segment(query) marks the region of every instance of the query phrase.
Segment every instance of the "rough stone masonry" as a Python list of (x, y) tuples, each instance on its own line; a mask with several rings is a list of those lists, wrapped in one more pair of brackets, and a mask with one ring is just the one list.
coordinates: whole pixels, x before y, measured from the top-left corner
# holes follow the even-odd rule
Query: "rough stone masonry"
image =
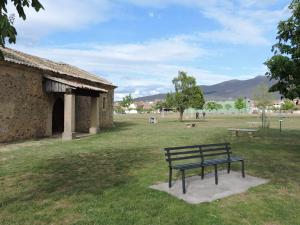
[[(92, 131), (95, 133), (99, 132), (102, 128), (108, 128), (113, 126), (113, 110), (114, 92), (115, 86), (102, 78), (97, 77), (87, 72), (66, 64), (57, 63), (10, 49), (0, 49), (4, 51), (5, 60), (0, 62), (0, 142), (6, 142), (24, 139), (51, 136), (56, 130), (55, 126), (61, 126), (64, 130), (61, 132), (66, 132), (65, 124), (72, 115), (67, 113), (68, 109), (65, 103), (66, 96), (70, 95), (75, 99), (74, 104), (74, 119), (72, 123), (73, 130), (68, 131), (71, 133)], [(54, 106), (58, 99), (63, 103), (57, 110)], [(45, 89), (45, 84), (47, 87), (47, 92)], [(93, 118), (97, 118), (96, 122)]]

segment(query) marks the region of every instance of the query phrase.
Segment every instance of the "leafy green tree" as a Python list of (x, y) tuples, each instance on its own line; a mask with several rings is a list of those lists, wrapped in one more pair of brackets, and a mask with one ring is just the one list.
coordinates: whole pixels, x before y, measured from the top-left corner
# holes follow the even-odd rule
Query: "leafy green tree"
[(116, 113), (120, 114), (125, 112), (125, 110), (119, 105), (117, 106), (115, 106), (114, 109)]
[(205, 109), (209, 111), (218, 110), (218, 104), (216, 102), (212, 101), (208, 102), (205, 104)]
[[(7, 39), (9, 43), (15, 43), (16, 41), (17, 32), (13, 24), (15, 17), (14, 15), (8, 15), (7, 6), (7, 0), (0, 0), (0, 45), (1, 47), (5, 47), (6, 38)], [(25, 7), (30, 8), (30, 7), (34, 8), (37, 12), (41, 9), (44, 9), (42, 5), (39, 1), (40, 0), (10, 0), (13, 4), (15, 7), (20, 18), (21, 18), (26, 21), (26, 15), (24, 9)], [(3, 59), (3, 54), (0, 49), (0, 59)]]
[(133, 103), (133, 99), (130, 93), (129, 95), (128, 95), (124, 97), (123, 98), (121, 102), (120, 103), (121, 106), (125, 108), (127, 108)]
[(176, 104), (175, 95), (172, 93), (168, 93), (166, 96), (164, 103), (164, 107), (167, 108), (173, 108)]
[(265, 83), (261, 83), (263, 84), (258, 85), (254, 90), (252, 98), (255, 102), (255, 104), (257, 107), (263, 109), (264, 111), (267, 107), (272, 105), (274, 99), (274, 95), (273, 94), (269, 92), (269, 88), (267, 84)]
[(164, 107), (164, 102), (162, 101), (158, 101), (153, 105), (153, 109), (155, 110), (157, 110), (161, 111)]
[(252, 99), (254, 100), (256, 106), (262, 110), (262, 116), (261, 114), (262, 120), (262, 127), (264, 128), (267, 122), (266, 115), (266, 113), (265, 112), (268, 106), (272, 106), (272, 105), (274, 98), (273, 94), (269, 92), (269, 88), (267, 84), (263, 83), (256, 87), (253, 93)]
[(282, 110), (287, 110), (285, 111), (291, 110), (295, 108), (295, 105), (293, 101), (286, 99), (284, 102), (284, 103), (281, 107)]
[(228, 112), (231, 108), (232, 110), (232, 105), (227, 103), (226, 105), (225, 103), (225, 108)]
[(222, 110), (223, 109), (223, 105), (218, 103), (216, 103), (216, 110)]
[(184, 110), (188, 108), (202, 109), (205, 102), (204, 99), (202, 91), (200, 87), (196, 85), (196, 80), (193, 76), (188, 76), (187, 73), (183, 72), (184, 71), (179, 71), (178, 76), (174, 78), (172, 82), (175, 88), (175, 93), (169, 93), (166, 98), (166, 104), (175, 108), (180, 112), (179, 120), (182, 121)]
[(246, 103), (244, 99), (240, 97), (241, 98), (237, 98), (234, 103), (235, 108), (241, 112), (241, 110), (246, 108)]
[(272, 48), (274, 55), (272, 58), (265, 62), (265, 64), (268, 68), (269, 71), (266, 74), (266, 76), (273, 80), (278, 81), (270, 89), (271, 92), (278, 91), (287, 98), (294, 99), (292, 98), (300, 97), (300, 30), (300, 0), (293, 0), (289, 6), (290, 11), (291, 9), (292, 15), (288, 19), (280, 22), (277, 28), (278, 30), (276, 39), (279, 41)]
[(136, 109), (138, 113), (142, 113), (146, 110), (144, 110), (144, 105), (137, 105)]

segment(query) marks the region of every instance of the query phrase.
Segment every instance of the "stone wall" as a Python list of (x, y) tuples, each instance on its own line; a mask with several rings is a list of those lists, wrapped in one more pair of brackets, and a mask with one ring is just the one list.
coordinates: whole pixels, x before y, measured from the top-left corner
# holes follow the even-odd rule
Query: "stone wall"
[[(43, 137), (52, 135), (52, 111), (55, 100), (59, 97), (63, 99), (63, 94), (47, 94), (43, 92), (43, 81), (42, 74), (39, 70), (20, 65), (8, 64), (0, 62), (0, 142), (7, 142), (25, 139)], [(75, 128), (76, 132), (89, 132), (90, 122), (91, 98), (83, 96), (76, 96), (75, 109), (76, 120)], [(100, 99), (100, 128), (109, 128), (113, 127), (113, 112), (114, 90), (112, 89), (106, 94), (101, 94)]]
[(91, 97), (81, 96), (76, 96), (75, 105), (75, 131), (78, 132), (89, 132), (90, 124), (91, 103)]
[[(89, 132), (90, 124), (91, 103), (91, 99), (90, 97), (80, 96), (76, 96), (75, 108), (76, 116), (76, 122), (75, 126), (76, 128), (76, 132)], [(100, 128), (109, 128), (113, 127), (113, 101), (114, 91), (112, 90), (105, 94), (101, 94), (100, 97), (100, 105), (99, 103), (100, 108), (99, 112), (100, 114), (99, 116)]]
[(112, 89), (113, 90), (109, 90), (107, 94), (101, 94), (100, 97), (100, 128), (112, 128), (113, 126), (113, 110), (114, 94), (114, 90)]
[(45, 95), (43, 92), (42, 81), (42, 74), (33, 70), (27, 70), (21, 67), (17, 67), (7, 66), (0, 64), (0, 142), (5, 142), (36, 137), (51, 136), (52, 117), (51, 113), (52, 109), (51, 108), (53, 101), (53, 97)]

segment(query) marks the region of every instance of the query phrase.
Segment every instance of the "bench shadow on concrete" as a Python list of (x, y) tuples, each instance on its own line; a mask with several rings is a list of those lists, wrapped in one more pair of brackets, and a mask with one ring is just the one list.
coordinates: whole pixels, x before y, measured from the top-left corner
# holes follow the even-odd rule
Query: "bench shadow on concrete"
[(205, 179), (202, 180), (200, 176), (192, 176), (187, 178), (186, 181), (187, 181), (186, 186), (187, 190), (186, 194), (182, 194), (182, 190), (181, 179), (174, 181), (171, 188), (168, 187), (168, 182), (156, 184), (149, 187), (156, 190), (165, 192), (179, 199), (181, 199), (191, 204), (197, 204), (205, 202), (211, 202), (215, 200), (224, 198), (232, 195), (241, 193), (245, 192), (250, 188), (267, 183), (268, 180), (255, 177), (247, 175), (245, 178), (242, 178), (241, 173), (233, 171), (229, 174), (224, 170), (221, 171), (219, 171), (219, 184), (215, 185), (214, 181), (214, 177), (213, 173), (209, 174), (206, 174)]

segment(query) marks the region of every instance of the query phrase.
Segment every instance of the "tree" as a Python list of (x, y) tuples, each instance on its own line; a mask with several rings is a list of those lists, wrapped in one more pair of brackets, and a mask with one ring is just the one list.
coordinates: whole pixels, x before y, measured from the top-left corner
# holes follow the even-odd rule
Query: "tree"
[(232, 107), (232, 105), (227, 103), (226, 105), (225, 103), (225, 108), (228, 112)]
[(202, 91), (200, 87), (196, 85), (196, 80), (193, 76), (188, 76), (187, 73), (183, 72), (184, 71), (179, 71), (178, 76), (174, 78), (172, 82), (175, 88), (175, 93), (169, 93), (166, 98), (166, 104), (169, 106), (176, 108), (179, 112), (180, 113), (179, 120), (182, 121), (184, 110), (190, 107), (193, 108), (198, 109), (202, 109), (205, 102), (204, 99)]
[(272, 80), (278, 81), (270, 89), (271, 92), (278, 91), (287, 98), (294, 99), (292, 98), (300, 97), (300, 35), (300, 0), (293, 0), (289, 6), (290, 11), (291, 9), (292, 15), (286, 20), (280, 21), (278, 27), (277, 35), (276, 39), (279, 41), (272, 48), (272, 52), (274, 52), (274, 56), (265, 63), (269, 70), (265, 75)]
[(142, 113), (146, 110), (144, 110), (144, 105), (139, 104), (139, 106), (138, 104), (136, 109), (138, 113)]
[(267, 121), (265, 111), (267, 107), (272, 105), (272, 100), (273, 102), (274, 98), (273, 94), (269, 92), (269, 88), (267, 84), (263, 83), (262, 83), (255, 88), (252, 98), (255, 102), (255, 105), (262, 110), (262, 127), (264, 128), (267, 123)]
[[(7, 6), (7, 0), (0, 0), (0, 45), (1, 47), (5, 47), (5, 43), (7, 38), (9, 43), (16, 43), (16, 40), (17, 32), (13, 24), (15, 17), (14, 15), (8, 15)], [(34, 8), (37, 12), (41, 9), (45, 9), (44, 8), (41, 3), (37, 0), (10, 0), (13, 4), (15, 7), (20, 18), (21, 18), (26, 21), (26, 15), (24, 9), (26, 7), (30, 8), (30, 7)], [(3, 54), (0, 49), (0, 59), (3, 59)]]
[(124, 97), (123, 98), (121, 102), (120, 103), (121, 106), (125, 108), (128, 108), (133, 102), (133, 100), (131, 94), (128, 95)]
[(162, 110), (164, 107), (164, 102), (162, 101), (158, 101), (153, 105), (153, 109), (156, 110), (162, 111)]
[(168, 93), (166, 96), (164, 103), (165, 108), (171, 108), (175, 107), (176, 103), (175, 96), (175, 94), (171, 92), (172, 93)]
[(223, 109), (223, 105), (218, 103), (216, 103), (216, 110), (222, 110)]
[(291, 110), (295, 108), (295, 105), (293, 101), (287, 99), (283, 102), (285, 103), (281, 106), (282, 110), (287, 110), (285, 111)]
[(218, 108), (218, 104), (216, 102), (210, 101), (212, 102), (207, 102), (205, 105), (205, 109), (207, 109), (209, 111), (217, 110)]
[(244, 99), (240, 97), (241, 98), (237, 98), (234, 104), (235, 108), (241, 112), (241, 110), (246, 108), (246, 103)]
[(257, 107), (263, 109), (264, 111), (267, 107), (272, 105), (274, 99), (274, 95), (273, 94), (269, 92), (269, 88), (267, 84), (265, 83), (261, 83), (263, 84), (258, 85), (254, 90), (252, 98), (255, 102), (255, 104)]
[(125, 110), (119, 105), (117, 106), (115, 106), (114, 109), (116, 113), (120, 114), (125, 112)]

